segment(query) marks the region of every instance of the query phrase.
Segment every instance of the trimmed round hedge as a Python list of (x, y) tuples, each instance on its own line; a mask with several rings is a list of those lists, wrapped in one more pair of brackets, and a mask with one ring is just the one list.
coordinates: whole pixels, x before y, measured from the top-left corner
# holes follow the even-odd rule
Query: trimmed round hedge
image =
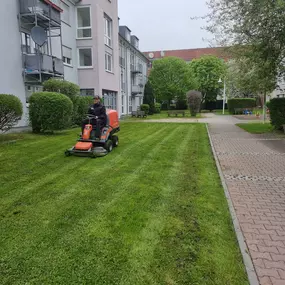
[(0, 94), (0, 130), (4, 132), (5, 132), (12, 128), (21, 118), (23, 114), (23, 108), (22, 103), (19, 98), (13, 95), (7, 94)]
[(39, 92), (34, 94), (30, 97), (29, 104), (30, 102), (29, 111), (29, 116), (33, 131), (37, 133), (40, 132), (62, 130), (70, 126), (73, 112), (73, 104), (71, 100), (66, 96), (62, 94), (53, 92)]

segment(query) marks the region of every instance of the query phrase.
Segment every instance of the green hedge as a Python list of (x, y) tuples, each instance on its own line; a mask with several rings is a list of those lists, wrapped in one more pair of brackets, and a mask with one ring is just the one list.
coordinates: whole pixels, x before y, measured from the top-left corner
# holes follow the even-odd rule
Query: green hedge
[(256, 107), (256, 99), (250, 98), (233, 98), (228, 100), (228, 106), (229, 112), (233, 114), (235, 108), (252, 108)]
[(188, 109), (187, 100), (185, 99), (179, 99), (178, 101), (177, 99), (176, 105), (176, 109), (179, 110), (186, 110)]
[(60, 130), (70, 127), (73, 111), (73, 104), (71, 100), (66, 96), (62, 94), (53, 92), (39, 92), (33, 94), (30, 98), (29, 115), (30, 121), (32, 126), (33, 132), (40, 132)]
[(75, 125), (79, 126), (82, 124), (82, 120), (85, 118), (88, 111), (88, 108), (92, 105), (94, 100), (92, 96), (77, 96), (76, 99), (73, 104), (74, 104), (73, 120), (72, 121)]
[(160, 103), (156, 103), (154, 104), (155, 112), (156, 113), (161, 113), (161, 104)]
[(147, 104), (143, 104), (140, 106), (140, 110), (143, 111), (145, 111), (145, 114), (149, 114), (150, 106)]
[(43, 91), (60, 93), (65, 95), (71, 99), (72, 101), (76, 100), (76, 95), (77, 97), (80, 93), (80, 89), (79, 86), (75, 84), (68, 81), (55, 79), (49, 79), (43, 83)]
[(275, 98), (269, 101), (269, 107), (270, 113), (271, 123), (276, 129), (281, 130), (285, 124), (285, 98)]
[(13, 95), (5, 94), (0, 94), (0, 130), (4, 132), (5, 132), (12, 128), (21, 119), (23, 112), (23, 107), (21, 102), (19, 98)]

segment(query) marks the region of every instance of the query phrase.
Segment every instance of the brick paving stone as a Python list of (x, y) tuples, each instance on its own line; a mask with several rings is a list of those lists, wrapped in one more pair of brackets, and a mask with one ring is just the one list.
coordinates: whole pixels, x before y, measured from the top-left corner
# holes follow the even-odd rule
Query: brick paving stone
[[(213, 122), (209, 121), (209, 130), (213, 143), (230, 195), (235, 210), (258, 277), (261, 285), (285, 285), (285, 144), (285, 140), (284, 136), (265, 135), (252, 135), (233, 125), (239, 121), (227, 117), (217, 119), (213, 117)], [(284, 144), (284, 152), (280, 145)], [(278, 143), (278, 150), (276, 147)]]

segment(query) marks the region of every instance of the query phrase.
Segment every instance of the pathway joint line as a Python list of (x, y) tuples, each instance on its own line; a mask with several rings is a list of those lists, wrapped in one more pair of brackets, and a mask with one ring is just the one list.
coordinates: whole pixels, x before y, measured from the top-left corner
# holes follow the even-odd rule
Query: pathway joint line
[(250, 285), (260, 285), (252, 260), (249, 253), (249, 250), (245, 242), (245, 239), (241, 230), (241, 228), (234, 208), (224, 176), (214, 147), (211, 135), (209, 131), (208, 124), (206, 124), (207, 131), (212, 151), (219, 174), (225, 194), (232, 219), (232, 220), (240, 249), (246, 269)]

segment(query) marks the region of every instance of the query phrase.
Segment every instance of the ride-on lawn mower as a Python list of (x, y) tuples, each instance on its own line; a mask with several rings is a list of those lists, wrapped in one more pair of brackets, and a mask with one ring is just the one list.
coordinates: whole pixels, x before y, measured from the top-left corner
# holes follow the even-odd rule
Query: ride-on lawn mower
[(65, 151), (65, 155), (68, 156), (72, 155), (92, 157), (93, 158), (107, 155), (107, 154), (113, 150), (113, 147), (117, 147), (119, 142), (118, 137), (114, 134), (120, 131), (120, 127), (119, 123), (118, 114), (116, 110), (106, 109), (107, 117), (107, 121), (106, 126), (102, 129), (101, 133), (100, 138), (96, 138), (95, 134), (97, 129), (94, 129), (90, 121), (96, 117), (92, 115), (88, 114), (87, 117), (89, 120), (89, 124), (85, 125), (83, 133), (78, 140), (75, 146), (70, 149)]

